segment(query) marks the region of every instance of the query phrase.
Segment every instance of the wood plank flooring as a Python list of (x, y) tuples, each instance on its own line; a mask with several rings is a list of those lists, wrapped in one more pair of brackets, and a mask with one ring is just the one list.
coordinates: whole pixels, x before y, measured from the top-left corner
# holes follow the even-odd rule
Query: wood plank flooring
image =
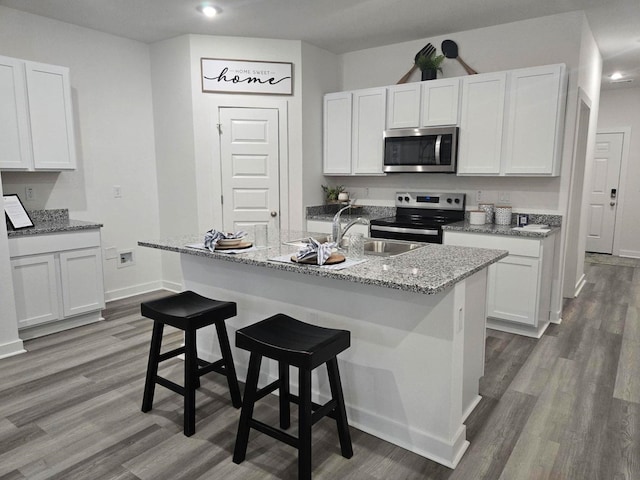
[[(456, 469), (452, 470), (352, 428), (355, 456), (348, 461), (340, 456), (334, 421), (325, 418), (314, 427), (314, 478), (356, 480), (422, 479), (445, 480), (640, 479), (640, 267), (587, 264), (587, 283), (580, 297), (566, 302), (562, 325), (553, 325), (540, 340), (489, 330), (486, 342), (486, 372), (480, 387), (483, 399), (466, 423), (471, 446)], [(108, 304), (105, 321), (26, 342), (27, 354), (0, 360), (0, 480), (43, 479), (121, 480), (296, 479), (296, 450), (261, 434), (252, 432), (246, 462), (236, 466), (231, 460), (239, 412), (231, 406), (224, 379), (213, 373), (204, 377), (197, 398), (197, 432), (191, 439), (182, 436), (182, 398), (158, 385), (153, 410), (145, 415), (139, 411), (152, 324), (139, 315), (139, 302), (164, 294), (160, 292)], [(269, 395), (255, 410), (259, 418), (277, 424), (277, 398)], [(171, 359), (161, 370), (165, 376), (181, 383), (182, 367), (180, 359)], [(163, 351), (181, 344), (181, 333), (167, 327)]]

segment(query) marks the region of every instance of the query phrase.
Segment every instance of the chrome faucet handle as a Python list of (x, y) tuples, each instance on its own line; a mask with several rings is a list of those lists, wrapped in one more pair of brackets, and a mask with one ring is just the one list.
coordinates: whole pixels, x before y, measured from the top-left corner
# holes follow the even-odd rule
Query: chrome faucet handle
[(332, 222), (332, 236), (334, 242), (340, 242), (342, 235), (342, 230), (340, 222), (340, 216), (343, 211), (352, 207), (351, 203), (338, 211), (334, 216)]

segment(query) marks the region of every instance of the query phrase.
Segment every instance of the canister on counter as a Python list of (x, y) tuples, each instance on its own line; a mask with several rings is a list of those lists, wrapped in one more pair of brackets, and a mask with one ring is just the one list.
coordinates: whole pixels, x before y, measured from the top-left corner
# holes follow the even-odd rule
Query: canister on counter
[(497, 205), (495, 208), (495, 225), (511, 225), (512, 208), (511, 206), (501, 205)]
[(478, 206), (478, 210), (482, 210), (484, 211), (486, 215), (485, 222), (486, 224), (490, 224), (494, 222), (494, 204), (492, 203), (479, 203)]
[(484, 225), (486, 222), (486, 215), (484, 210), (471, 210), (469, 213), (469, 223), (472, 225)]

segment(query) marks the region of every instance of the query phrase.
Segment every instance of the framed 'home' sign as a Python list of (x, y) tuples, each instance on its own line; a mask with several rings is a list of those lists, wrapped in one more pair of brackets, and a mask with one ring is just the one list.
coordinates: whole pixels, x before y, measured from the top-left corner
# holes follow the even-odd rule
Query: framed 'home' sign
[(206, 93), (228, 93), (293, 95), (293, 84), (292, 80), (293, 70), (293, 63), (237, 60), (224, 59), (201, 58), (202, 82), (202, 91)]

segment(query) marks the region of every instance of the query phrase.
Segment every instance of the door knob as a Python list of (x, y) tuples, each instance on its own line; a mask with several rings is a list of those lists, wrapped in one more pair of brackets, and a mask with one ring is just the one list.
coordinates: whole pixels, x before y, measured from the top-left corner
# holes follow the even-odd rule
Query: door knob
[(610, 201), (610, 206), (612, 206), (612, 207), (616, 205), (616, 203), (612, 201), (611, 203)]
[(271, 217), (276, 217), (277, 215), (277, 211), (273, 210), (275, 211), (271, 211), (270, 213)]

